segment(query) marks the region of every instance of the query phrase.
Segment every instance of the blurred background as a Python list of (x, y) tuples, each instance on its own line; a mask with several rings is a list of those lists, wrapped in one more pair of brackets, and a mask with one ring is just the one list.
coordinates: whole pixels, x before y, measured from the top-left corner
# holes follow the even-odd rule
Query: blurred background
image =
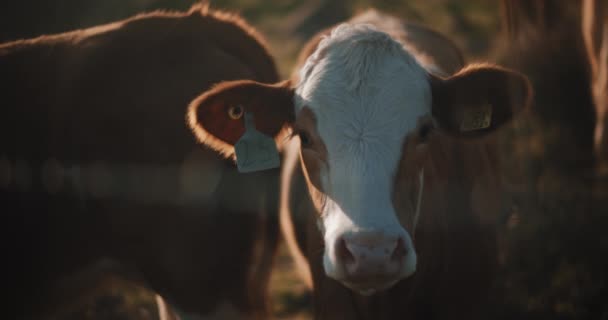
[[(513, 131), (501, 136), (505, 157), (518, 173), (525, 172), (526, 181), (517, 181), (514, 190), (517, 205), (511, 210), (528, 214), (515, 215), (526, 227), (515, 230), (507, 237), (510, 247), (519, 252), (518, 258), (508, 262), (501, 281), (508, 292), (503, 312), (515, 318), (524, 314), (545, 318), (584, 319), (608, 319), (608, 266), (606, 262), (608, 254), (608, 209), (605, 193), (591, 194), (588, 178), (584, 172), (592, 164), (588, 162), (572, 167), (560, 160), (575, 152), (563, 146), (569, 135), (563, 129), (563, 117), (549, 124), (533, 117), (515, 125)], [(392, 0), (274, 0), (218, 0), (209, 2), (212, 8), (239, 13), (266, 37), (272, 54), (276, 57), (281, 75), (287, 78), (292, 71), (298, 52), (309, 38), (322, 29), (344, 20), (370, 6), (405, 19), (431, 26), (451, 39), (463, 50), (467, 61), (499, 61), (503, 60), (499, 1), (477, 0), (436, 0), (414, 1)], [(5, 0), (0, 3), (0, 42), (32, 37), (94, 26), (126, 18), (138, 13), (156, 10), (187, 10), (194, 2), (187, 0), (46, 0), (15, 1)], [(112, 278), (102, 280), (79, 301), (64, 309), (58, 319), (156, 319), (153, 295), (141, 287)], [(281, 246), (271, 284), (275, 315), (280, 319), (310, 319), (310, 295), (298, 278), (285, 248)], [(577, 1), (563, 1), (566, 7), (578, 8)], [(110, 314), (104, 314), (101, 310), (115, 310)]]

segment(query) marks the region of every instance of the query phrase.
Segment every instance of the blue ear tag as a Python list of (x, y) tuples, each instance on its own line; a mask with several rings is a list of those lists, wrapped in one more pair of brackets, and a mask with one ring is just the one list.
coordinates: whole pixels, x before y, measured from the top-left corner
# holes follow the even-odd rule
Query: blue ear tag
[(253, 115), (247, 111), (244, 115), (245, 127), (246, 131), (234, 146), (235, 150), (238, 172), (245, 173), (259, 171), (280, 167), (280, 157), (274, 139), (256, 130)]

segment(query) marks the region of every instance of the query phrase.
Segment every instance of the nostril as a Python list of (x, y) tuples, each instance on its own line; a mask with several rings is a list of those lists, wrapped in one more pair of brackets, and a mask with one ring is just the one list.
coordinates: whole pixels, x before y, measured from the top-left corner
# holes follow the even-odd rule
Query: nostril
[(404, 239), (400, 237), (397, 241), (397, 244), (391, 256), (391, 261), (397, 261), (402, 259), (407, 255), (408, 251), (405, 245)]
[(351, 251), (348, 248), (345, 240), (343, 238), (338, 241), (336, 249), (336, 255), (339, 261), (340, 261), (345, 264), (353, 264), (355, 261), (355, 257)]

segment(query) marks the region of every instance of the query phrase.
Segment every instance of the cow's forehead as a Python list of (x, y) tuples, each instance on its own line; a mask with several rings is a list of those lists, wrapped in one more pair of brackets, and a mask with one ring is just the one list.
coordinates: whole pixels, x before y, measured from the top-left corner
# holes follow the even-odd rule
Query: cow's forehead
[(317, 120), (317, 128), (329, 151), (351, 140), (366, 141), (379, 140), (400, 142), (407, 132), (414, 128), (419, 117), (430, 112), (431, 99), (430, 86), (426, 72), (411, 54), (404, 50), (401, 44), (392, 39), (389, 35), (379, 31), (368, 25), (350, 25), (346, 24), (338, 27), (326, 38), (322, 40), (317, 49), (309, 58), (300, 73), (300, 82), (297, 87), (295, 104), (297, 114), (304, 105), (311, 109)]

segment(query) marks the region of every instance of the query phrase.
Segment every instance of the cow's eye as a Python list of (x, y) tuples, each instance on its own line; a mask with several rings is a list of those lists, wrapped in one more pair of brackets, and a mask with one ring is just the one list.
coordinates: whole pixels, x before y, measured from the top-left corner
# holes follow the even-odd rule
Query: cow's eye
[(304, 131), (301, 130), (297, 132), (298, 137), (299, 136), (301, 143), (301, 147), (302, 147), (306, 148), (311, 146), (312, 142), (308, 133)]
[(238, 105), (236, 106), (231, 106), (228, 110), (228, 114), (231, 119), (236, 120), (240, 119), (243, 115), (244, 111), (242, 106)]

